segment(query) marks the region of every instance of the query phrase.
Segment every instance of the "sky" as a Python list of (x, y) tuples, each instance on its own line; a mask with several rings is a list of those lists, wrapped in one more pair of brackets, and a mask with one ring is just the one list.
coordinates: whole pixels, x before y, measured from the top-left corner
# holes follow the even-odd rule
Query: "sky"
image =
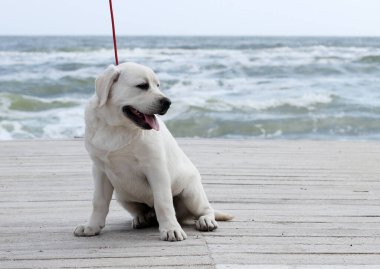
[[(113, 0), (117, 35), (239, 35), (324, 36), (380, 36), (380, 0)], [(0, 35), (107, 35), (111, 34), (108, 0), (0, 0)]]

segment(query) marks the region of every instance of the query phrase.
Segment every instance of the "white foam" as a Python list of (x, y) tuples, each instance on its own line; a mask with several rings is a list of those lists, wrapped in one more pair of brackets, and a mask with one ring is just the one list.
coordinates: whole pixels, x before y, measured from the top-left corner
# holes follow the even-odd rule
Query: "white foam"
[[(137, 61), (156, 68), (164, 78), (175, 78), (175, 74), (179, 75), (185, 73), (195, 78), (204, 78), (211, 77), (217, 70), (205, 70), (205, 67), (215, 64), (226, 66), (225, 70), (239, 72), (239, 68), (257, 68), (261, 66), (271, 67), (282, 66), (299, 66), (313, 64), (335, 64), (351, 62), (370, 55), (380, 55), (380, 49), (376, 48), (348, 47), (309, 46), (292, 48), (288, 47), (272, 48), (249, 50), (205, 49), (196, 49), (192, 50), (180, 49), (119, 49), (120, 62), (128, 60)], [(0, 65), (8, 68), (22, 65), (26, 67), (13, 73), (0, 76), (0, 81), (12, 80), (25, 81), (32, 79), (60, 79), (65, 76), (82, 77), (94, 77), (101, 72), (106, 65), (113, 62), (113, 51), (109, 49), (101, 49), (97, 50), (66, 52), (59, 51), (43, 52), (0, 51)], [(85, 65), (78, 70), (70, 71), (60, 70), (50, 67), (53, 65), (66, 64), (69, 63), (77, 63)]]
[(54, 122), (52, 122), (43, 127), (43, 133), (42, 138), (57, 138), (55, 139), (64, 138), (71, 137), (71, 138), (75, 137), (79, 137), (84, 135), (84, 127), (85, 129), (84, 120), (84, 107), (75, 107), (77, 108), (63, 109), (58, 109), (53, 112), (53, 117), (56, 117), (58, 119)]
[(300, 108), (306, 108), (310, 110), (314, 109), (314, 105), (321, 104), (326, 104), (331, 102), (332, 98), (331, 94), (327, 93), (319, 93), (309, 92), (303, 94), (299, 96), (270, 98), (266, 100), (258, 101), (253, 100), (242, 102), (241, 105), (259, 110), (264, 110), (269, 108), (273, 108), (282, 106), (287, 105)]

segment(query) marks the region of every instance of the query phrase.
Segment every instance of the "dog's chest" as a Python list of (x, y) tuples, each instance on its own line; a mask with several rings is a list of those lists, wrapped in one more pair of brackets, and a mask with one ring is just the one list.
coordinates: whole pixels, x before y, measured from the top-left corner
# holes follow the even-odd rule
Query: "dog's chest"
[(145, 175), (143, 173), (138, 159), (132, 155), (126, 154), (110, 154), (107, 159), (107, 161), (105, 164), (105, 171), (109, 179), (114, 187), (118, 199), (125, 201), (131, 201), (136, 202), (145, 203), (149, 205), (153, 205), (153, 197), (152, 192)]

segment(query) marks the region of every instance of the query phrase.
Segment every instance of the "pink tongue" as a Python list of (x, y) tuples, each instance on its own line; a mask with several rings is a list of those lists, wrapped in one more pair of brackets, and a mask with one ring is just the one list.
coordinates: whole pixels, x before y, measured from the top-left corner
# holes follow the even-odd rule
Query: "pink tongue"
[(149, 125), (151, 128), (157, 131), (159, 131), (159, 125), (155, 116), (153, 115), (145, 115), (144, 113), (145, 120)]

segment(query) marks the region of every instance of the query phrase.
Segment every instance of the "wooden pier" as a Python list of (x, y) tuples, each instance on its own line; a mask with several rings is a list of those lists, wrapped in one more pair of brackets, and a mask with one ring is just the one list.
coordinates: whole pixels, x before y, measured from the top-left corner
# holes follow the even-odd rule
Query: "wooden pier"
[(187, 240), (180, 242), (160, 242), (157, 228), (131, 230), (131, 216), (113, 200), (105, 229), (98, 237), (80, 238), (73, 236), (74, 227), (88, 219), (91, 209), (92, 189), (91, 164), (81, 139), (62, 141), (0, 141), (0, 268), (117, 268), (191, 268), (246, 269), (250, 268), (269, 269), (307, 268), (370, 269), (380, 268), (380, 142), (283, 141), (179, 139), (179, 143), (200, 170), (208, 197), (215, 208), (235, 215), (235, 220), (228, 222), (219, 222), (219, 230), (207, 233), (196, 231), (193, 226), (186, 226)]

